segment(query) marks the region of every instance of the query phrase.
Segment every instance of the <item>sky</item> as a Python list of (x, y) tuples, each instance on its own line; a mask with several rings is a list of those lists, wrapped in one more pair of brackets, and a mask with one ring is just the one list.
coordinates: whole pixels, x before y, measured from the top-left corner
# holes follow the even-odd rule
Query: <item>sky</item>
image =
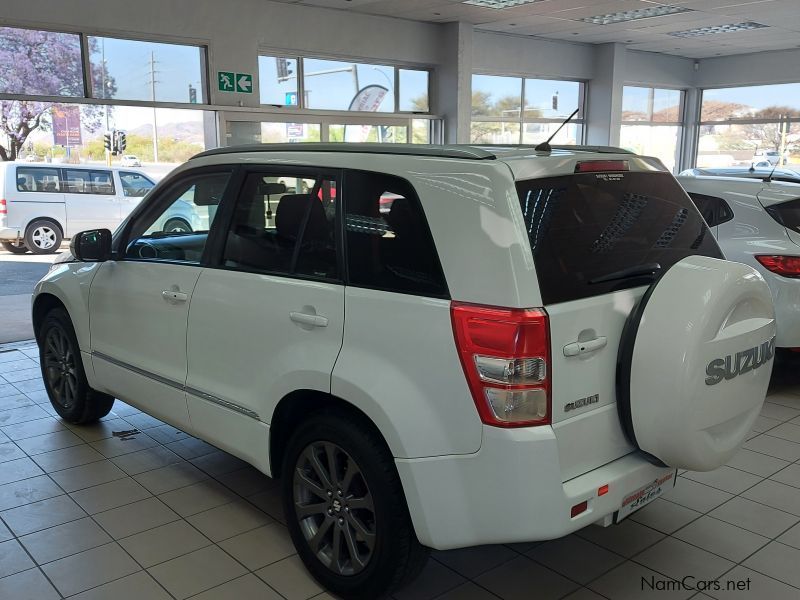
[[(525, 87), (526, 99), (526, 108), (540, 109), (543, 118), (556, 118), (569, 116), (580, 105), (580, 83), (571, 81), (536, 79), (526, 79)], [(510, 96), (521, 97), (522, 83), (521, 78), (515, 77), (484, 75), (472, 75), (472, 90), (485, 92), (490, 94), (490, 102), (495, 102), (499, 99)], [(553, 110), (553, 98), (558, 95), (558, 108)]]
[(746, 105), (757, 109), (761, 109), (772, 106), (785, 106), (800, 109), (800, 83), (783, 84), (717, 89), (711, 89), (703, 91), (703, 100), (709, 99)]

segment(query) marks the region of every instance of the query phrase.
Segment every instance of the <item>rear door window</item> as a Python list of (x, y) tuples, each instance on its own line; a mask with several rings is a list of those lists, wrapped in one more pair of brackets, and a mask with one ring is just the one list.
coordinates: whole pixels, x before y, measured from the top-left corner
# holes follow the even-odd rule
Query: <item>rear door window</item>
[(658, 263), (662, 272), (689, 255), (701, 255), (722, 258), (722, 253), (697, 209), (672, 176), (666, 173), (619, 172), (615, 173), (590, 173), (517, 182), (519, 198), (533, 254), (544, 304), (551, 304), (599, 295), (648, 283), (643, 276), (608, 276)]
[(724, 199), (699, 193), (689, 192), (690, 196), (709, 226), (713, 227), (733, 219), (733, 211)]
[(122, 185), (123, 193), (126, 197), (142, 197), (146, 195), (149, 190), (153, 188), (155, 184), (149, 179), (140, 173), (119, 171), (120, 180)]
[(779, 223), (788, 229), (795, 232), (800, 233), (800, 199), (796, 199), (787, 202), (766, 207), (766, 211)]

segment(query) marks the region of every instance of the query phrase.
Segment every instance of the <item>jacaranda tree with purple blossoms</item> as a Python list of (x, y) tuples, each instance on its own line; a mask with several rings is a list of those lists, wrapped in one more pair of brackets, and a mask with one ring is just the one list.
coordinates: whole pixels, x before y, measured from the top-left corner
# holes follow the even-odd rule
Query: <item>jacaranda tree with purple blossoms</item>
[[(84, 97), (83, 67), (79, 35), (74, 34), (0, 27), (0, 93), (21, 95)], [(52, 103), (27, 100), (0, 100), (0, 160), (7, 161), (15, 160), (29, 135), (38, 128), (49, 129)], [(101, 107), (81, 104), (82, 126), (89, 131), (95, 131), (101, 126)], [(106, 97), (111, 97), (116, 90), (113, 82), (103, 75), (103, 65), (98, 65), (92, 69), (92, 78), (94, 86), (106, 84)]]

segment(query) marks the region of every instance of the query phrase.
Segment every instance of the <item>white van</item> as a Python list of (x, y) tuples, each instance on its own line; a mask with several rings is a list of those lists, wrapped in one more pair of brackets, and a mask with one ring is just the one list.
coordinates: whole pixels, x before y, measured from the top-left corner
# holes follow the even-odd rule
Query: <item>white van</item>
[(140, 171), (113, 167), (0, 162), (0, 242), (6, 250), (16, 253), (30, 252), (41, 254), (56, 252), (64, 238), (70, 238), (79, 231), (95, 228), (115, 229), (154, 185), (153, 181)]

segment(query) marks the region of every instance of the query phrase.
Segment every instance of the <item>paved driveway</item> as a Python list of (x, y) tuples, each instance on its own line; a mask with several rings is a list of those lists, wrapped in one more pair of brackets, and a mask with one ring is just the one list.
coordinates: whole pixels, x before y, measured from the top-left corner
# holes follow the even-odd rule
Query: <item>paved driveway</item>
[(58, 254), (40, 255), (26, 254), (17, 256), (0, 249), (0, 343), (30, 339), (34, 336), (30, 316), (30, 297), (36, 282), (46, 273)]

